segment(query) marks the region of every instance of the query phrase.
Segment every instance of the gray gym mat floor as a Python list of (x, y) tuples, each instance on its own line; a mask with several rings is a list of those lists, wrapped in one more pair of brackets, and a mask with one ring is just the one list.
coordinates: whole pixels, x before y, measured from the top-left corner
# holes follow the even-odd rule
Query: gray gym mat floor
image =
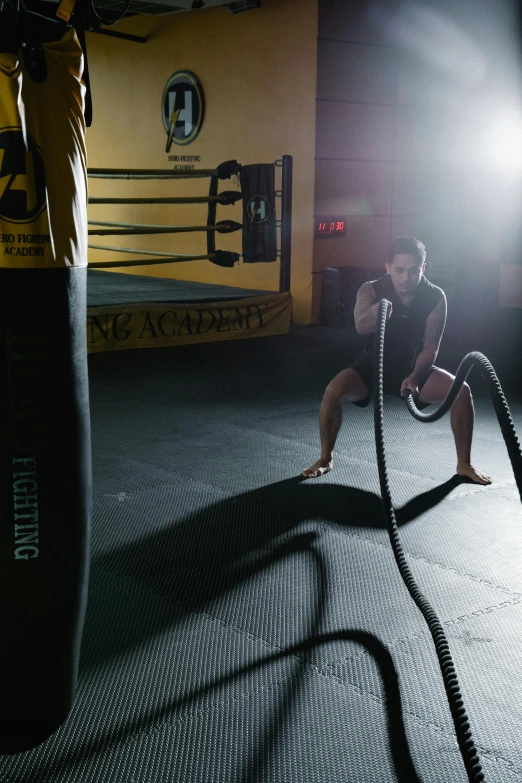
[(198, 303), (221, 301), (229, 301), (274, 293), (266, 290), (248, 289), (212, 284), (121, 273), (115, 274), (107, 271), (88, 269), (88, 307), (118, 305), (144, 302), (148, 303), (155, 302)]
[[(7, 783), (240, 783), (462, 783), (466, 781), (431, 637), (396, 569), (382, 515), (374, 447), (372, 410), (346, 405), (334, 471), (317, 480), (304, 480), (299, 472), (318, 458), (318, 409), (326, 383), (350, 360), (346, 329), (296, 327), (292, 335), (199, 346), (93, 355), (90, 359), (94, 476), (94, 511), (91, 578), (77, 699), (68, 721), (41, 747), (17, 756), (0, 756), (0, 781)], [(491, 488), (460, 482), (453, 475), (456, 460), (448, 416), (433, 425), (413, 421), (401, 400), (385, 397), (385, 431), (392, 492), (409, 565), (444, 624), (487, 783), (522, 781), (522, 679), (519, 672), (522, 637), (522, 509), (507, 454), (489, 398), (477, 396), (473, 459), (495, 481)], [(508, 396), (517, 431), (522, 432), (522, 404)]]

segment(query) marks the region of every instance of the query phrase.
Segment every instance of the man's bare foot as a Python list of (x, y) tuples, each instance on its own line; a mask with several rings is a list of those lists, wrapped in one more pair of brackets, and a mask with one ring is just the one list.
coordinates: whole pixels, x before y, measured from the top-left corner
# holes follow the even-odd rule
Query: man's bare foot
[(302, 471), (302, 475), (308, 478), (313, 478), (318, 477), (329, 471), (333, 469), (333, 460), (328, 460), (320, 459), (313, 465), (309, 468)]
[(473, 482), (478, 483), (484, 485), (488, 485), (492, 483), (492, 479), (487, 475), (477, 470), (470, 464), (466, 465), (457, 465), (457, 474), (470, 478)]

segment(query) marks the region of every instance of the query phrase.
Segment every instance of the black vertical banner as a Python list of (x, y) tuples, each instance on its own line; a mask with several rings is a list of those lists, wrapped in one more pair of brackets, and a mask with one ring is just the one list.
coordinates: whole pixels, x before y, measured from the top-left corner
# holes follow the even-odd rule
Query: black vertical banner
[(245, 263), (273, 262), (277, 261), (277, 244), (275, 194), (275, 164), (256, 164), (243, 166), (241, 170), (240, 180), (243, 197), (243, 259)]

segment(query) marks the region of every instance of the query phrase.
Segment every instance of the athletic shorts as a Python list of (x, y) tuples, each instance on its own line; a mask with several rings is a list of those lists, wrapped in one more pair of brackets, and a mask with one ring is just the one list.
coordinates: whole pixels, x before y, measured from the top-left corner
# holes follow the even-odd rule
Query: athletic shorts
[[(373, 359), (362, 355), (349, 367), (360, 375), (368, 391), (368, 396), (364, 399), (353, 403), (359, 407), (367, 407), (372, 400), (373, 392)], [(403, 382), (410, 373), (402, 368), (388, 368), (384, 367), (383, 384), (384, 393), (401, 398), (400, 390)], [(431, 374), (437, 368), (434, 364), (421, 378), (418, 384), (419, 393)], [(430, 404), (419, 402), (418, 397), (415, 401), (416, 407), (421, 410)]]

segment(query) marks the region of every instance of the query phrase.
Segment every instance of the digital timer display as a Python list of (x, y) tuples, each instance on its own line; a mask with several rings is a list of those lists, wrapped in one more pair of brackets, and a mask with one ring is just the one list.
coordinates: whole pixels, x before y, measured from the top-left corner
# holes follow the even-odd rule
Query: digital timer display
[(315, 232), (315, 237), (323, 237), (344, 236), (346, 233), (346, 222), (344, 218), (334, 217), (324, 217), (316, 219)]

